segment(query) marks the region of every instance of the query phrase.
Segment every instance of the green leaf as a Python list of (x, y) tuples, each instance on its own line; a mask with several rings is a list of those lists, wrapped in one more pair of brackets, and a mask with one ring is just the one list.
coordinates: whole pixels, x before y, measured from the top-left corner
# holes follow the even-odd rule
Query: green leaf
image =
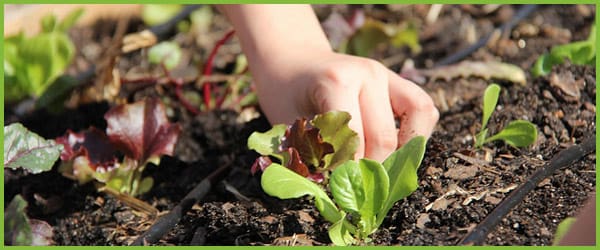
[(314, 197), (316, 207), (327, 221), (334, 223), (339, 221), (344, 217), (343, 213), (339, 211), (333, 202), (319, 186), (307, 179), (284, 167), (278, 164), (274, 163), (267, 167), (261, 177), (261, 185), (263, 189), (267, 194), (283, 199), (297, 198), (308, 195)]
[(281, 138), (284, 136), (287, 126), (283, 124), (279, 124), (273, 126), (270, 130), (264, 133), (257, 132), (253, 132), (248, 139), (248, 148), (257, 152), (262, 155), (267, 155), (275, 157), (281, 161), (283, 161), (283, 155), (279, 151), (279, 146), (281, 143)]
[(348, 126), (351, 117), (349, 113), (341, 111), (331, 111), (324, 114), (316, 115), (312, 121), (312, 125), (318, 128), (324, 141), (329, 143), (333, 146), (334, 152), (331, 154), (324, 155), (324, 168), (333, 170), (339, 165), (349, 160), (353, 160), (359, 144), (359, 139), (357, 133)]
[(367, 227), (365, 230), (368, 234), (372, 233), (377, 227), (375, 226), (376, 220), (376, 216), (381, 209), (388, 198), (390, 185), (389, 181), (389, 177), (383, 165), (375, 161), (367, 159), (362, 159), (359, 161), (359, 165), (362, 175), (362, 185), (364, 189), (364, 193), (365, 199), (362, 206), (359, 211), (363, 219), (366, 223)]
[(588, 65), (595, 66), (596, 48), (596, 32), (595, 25), (592, 25), (591, 31), (587, 40), (560, 45), (553, 47), (550, 52), (542, 55), (538, 58), (531, 70), (532, 74), (536, 77), (546, 75), (551, 72), (552, 66), (562, 64), (566, 58), (567, 59), (576, 65)]
[(497, 104), (498, 99), (500, 91), (500, 86), (496, 84), (490, 84), (485, 90), (483, 98), (483, 111), (482, 126), (482, 130), (486, 128), (488, 122)]
[(496, 140), (504, 140), (508, 144), (514, 147), (524, 147), (528, 146), (532, 144), (536, 141), (537, 137), (537, 129), (535, 125), (528, 121), (522, 120), (517, 120), (510, 123), (501, 131), (495, 135), (489, 138), (484, 142), (488, 142)]
[(358, 163), (354, 161), (349, 161), (339, 166), (332, 174), (330, 180), (330, 188), (335, 201), (344, 211), (351, 213), (353, 212), (358, 213), (362, 207), (365, 200), (365, 196), (362, 184), (362, 179), (361, 170)]
[(342, 217), (341, 219), (330, 226), (328, 230), (328, 234), (333, 244), (337, 245), (338, 246), (343, 246), (352, 245), (355, 241), (351, 234), (350, 229), (348, 226), (349, 223), (347, 222), (345, 218)]
[(21, 167), (34, 174), (50, 170), (60, 155), (63, 148), (63, 146), (55, 143), (54, 140), (46, 140), (38, 135), (28, 130), (21, 123), (14, 123), (4, 127), (4, 167), (14, 169)]
[(367, 20), (362, 27), (357, 30), (350, 38), (347, 45), (346, 49), (348, 53), (359, 56), (365, 57), (369, 56), (372, 51), (381, 43), (388, 42), (391, 36), (395, 33), (391, 26), (389, 26), (381, 22), (373, 20)]
[(382, 223), (385, 216), (394, 204), (396, 202), (406, 197), (418, 188), (418, 184), (417, 169), (421, 163), (425, 152), (426, 140), (424, 136), (416, 136), (399, 149), (390, 155), (383, 163), (383, 165), (389, 177), (389, 195), (379, 213), (378, 212), (376, 227), (377, 227)]
[(158, 25), (166, 22), (176, 15), (180, 12), (183, 6), (178, 4), (148, 4), (143, 6), (142, 11), (142, 19), (146, 25), (151, 26)]
[(48, 33), (52, 32), (56, 30), (57, 24), (56, 16), (52, 14), (49, 14), (45, 16), (40, 20), (42, 31), (42, 32), (47, 33)]
[(8, 92), (19, 92), (12, 89), (19, 89), (22, 91), (21, 96), (30, 95), (37, 97), (43, 93), (51, 82), (64, 72), (73, 59), (75, 51), (74, 45), (66, 34), (55, 32), (50, 33), (44, 33), (28, 39), (23, 40), (18, 46), (18, 56), (20, 61), (15, 66), (15, 77), (16, 82), (9, 83), (5, 86)]
[(155, 45), (149, 49), (148, 54), (148, 58), (151, 63), (155, 64), (159, 64), (163, 63), (167, 69), (172, 69), (176, 67), (181, 61), (182, 53), (181, 49), (177, 43), (173, 42), (162, 42), (156, 45)]
[(197, 10), (193, 11), (190, 15), (190, 19), (192, 24), (192, 26), (198, 33), (199, 34), (203, 34), (203, 32), (208, 32), (210, 26), (213, 22), (213, 18), (214, 14), (212, 9), (210, 5), (205, 5), (203, 6)]
[(552, 245), (555, 246), (559, 245), (560, 242), (572, 226), (576, 219), (575, 217), (568, 217), (559, 223), (559, 224), (555, 233)]
[(422, 48), (419, 42), (419, 37), (418, 30), (415, 25), (411, 23), (404, 28), (399, 30), (391, 39), (391, 44), (396, 47), (408, 46), (413, 54), (419, 54)]
[(5, 225), (4, 230), (4, 240), (5, 244), (10, 245), (31, 245), (33, 240), (31, 227), (28, 219), (25, 212), (25, 208), (27, 207), (27, 203), (21, 195), (16, 195), (5, 210), (4, 219)]
[(62, 32), (67, 32), (81, 17), (84, 13), (84, 9), (83, 8), (79, 8), (71, 12), (58, 24), (57, 29), (58, 30)]

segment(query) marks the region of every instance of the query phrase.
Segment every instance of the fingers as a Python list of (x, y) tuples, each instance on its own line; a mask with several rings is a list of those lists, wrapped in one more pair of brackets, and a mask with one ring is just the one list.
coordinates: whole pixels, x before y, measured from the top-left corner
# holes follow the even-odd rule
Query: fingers
[(348, 112), (351, 116), (348, 126), (353, 130), (357, 132), (360, 142), (355, 155), (355, 159), (363, 158), (365, 154), (365, 148), (363, 130), (363, 124), (361, 118), (361, 110), (358, 101), (360, 89), (358, 84), (354, 83), (357, 79), (348, 79), (348, 75), (338, 70), (332, 69), (323, 74), (310, 92), (311, 93), (312, 102), (316, 107), (316, 113), (322, 113), (334, 110), (344, 111)]
[(366, 72), (370, 73), (364, 79), (359, 98), (362, 117), (361, 116), (365, 141), (365, 157), (381, 162), (397, 148), (397, 135), (394, 118), (394, 114), (391, 105), (388, 84), (388, 76), (385, 68), (373, 61), (367, 61), (368, 63), (365, 68), (371, 68)]
[(398, 146), (402, 146), (409, 140), (415, 136), (420, 135), (428, 137), (430, 136), (439, 118), (439, 112), (435, 106), (430, 96), (421, 88), (412, 82), (400, 77), (395, 73), (388, 70), (389, 82), (389, 88), (391, 104), (394, 112), (400, 119), (401, 124), (398, 134)]

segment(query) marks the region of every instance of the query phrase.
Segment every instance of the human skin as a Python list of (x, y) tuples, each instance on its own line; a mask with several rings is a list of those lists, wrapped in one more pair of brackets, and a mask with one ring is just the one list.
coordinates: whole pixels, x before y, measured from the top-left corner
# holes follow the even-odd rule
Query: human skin
[[(439, 116), (430, 96), (414, 83), (400, 77), (375, 60), (333, 52), (314, 12), (309, 5), (219, 5), (219, 9), (226, 15), (234, 27), (241, 43), (242, 48), (249, 61), (249, 68), (253, 75), (256, 84), (259, 103), (268, 120), (273, 124), (280, 123), (290, 124), (297, 118), (303, 116), (309, 118), (316, 114), (334, 110), (348, 111), (352, 117), (348, 125), (359, 134), (360, 144), (355, 157), (360, 158), (365, 157), (380, 161), (384, 160), (393, 151), (416, 135), (430, 136)], [(395, 118), (400, 118), (400, 129), (395, 127)]]

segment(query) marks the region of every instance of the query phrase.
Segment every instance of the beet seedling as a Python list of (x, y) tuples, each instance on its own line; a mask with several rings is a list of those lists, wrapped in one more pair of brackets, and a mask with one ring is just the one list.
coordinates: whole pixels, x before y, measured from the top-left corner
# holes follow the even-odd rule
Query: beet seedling
[(530, 145), (536, 141), (537, 137), (537, 130), (535, 125), (528, 121), (522, 120), (511, 121), (506, 127), (496, 134), (490, 137), (487, 137), (488, 128), (486, 127), (491, 115), (495, 109), (498, 99), (500, 91), (500, 86), (496, 84), (492, 84), (484, 90), (483, 103), (483, 113), (481, 130), (475, 137), (475, 147), (478, 148), (482, 147), (484, 143), (490, 142), (496, 140), (502, 140), (506, 143), (514, 147), (525, 147)]

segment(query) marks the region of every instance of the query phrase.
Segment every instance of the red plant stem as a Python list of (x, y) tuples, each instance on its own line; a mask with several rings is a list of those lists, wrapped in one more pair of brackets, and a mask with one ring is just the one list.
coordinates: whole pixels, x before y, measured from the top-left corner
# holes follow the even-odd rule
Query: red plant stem
[(194, 115), (196, 115), (200, 114), (200, 111), (196, 108), (189, 102), (185, 98), (183, 94), (183, 80), (179, 78), (173, 78), (170, 73), (170, 72), (162, 62), (161, 66), (165, 75), (170, 83), (175, 85), (175, 94), (180, 103), (191, 113)]
[[(226, 35), (219, 40), (218, 40), (210, 54), (206, 62), (203, 72), (203, 76), (210, 76), (212, 73), (212, 67), (216, 53), (217, 53), (219, 48), (228, 40), (232, 37), (235, 31), (233, 30), (232, 30), (225, 34)], [(206, 110), (210, 110), (211, 94), (211, 86), (210, 82), (204, 82), (203, 85), (204, 102), (205, 104)]]
[(216, 104), (216, 108), (219, 109), (221, 108), (225, 100), (227, 95), (231, 92), (231, 88), (229, 87), (227, 88), (226, 88), (223, 94), (217, 99)]

